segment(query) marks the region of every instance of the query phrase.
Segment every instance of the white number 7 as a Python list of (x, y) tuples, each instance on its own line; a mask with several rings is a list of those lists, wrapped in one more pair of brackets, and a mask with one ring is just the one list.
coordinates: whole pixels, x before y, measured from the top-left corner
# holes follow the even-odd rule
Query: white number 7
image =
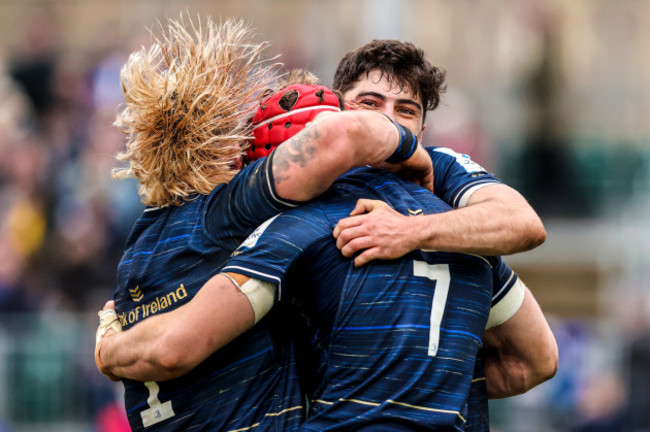
[(421, 277), (425, 277), (436, 282), (432, 303), (430, 318), (430, 326), (428, 356), (436, 356), (439, 347), (440, 331), (440, 327), (443, 316), (448, 295), (449, 287), (451, 278), (448, 264), (431, 264), (421, 261), (414, 261), (414, 276)]

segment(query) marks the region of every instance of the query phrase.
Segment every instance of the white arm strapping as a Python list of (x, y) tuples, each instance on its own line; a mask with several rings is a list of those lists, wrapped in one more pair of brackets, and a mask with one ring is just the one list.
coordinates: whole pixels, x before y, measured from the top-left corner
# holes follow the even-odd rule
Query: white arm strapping
[(523, 303), (526, 287), (521, 279), (517, 279), (514, 285), (506, 295), (495, 305), (491, 309), (486, 326), (486, 330), (504, 323), (514, 316)]
[(267, 314), (273, 305), (275, 296), (276, 288), (275, 284), (257, 279), (251, 278), (242, 285), (239, 285), (231, 276), (226, 273), (221, 273), (232, 281), (243, 294), (246, 295), (254, 311), (255, 319), (256, 324), (261, 318)]

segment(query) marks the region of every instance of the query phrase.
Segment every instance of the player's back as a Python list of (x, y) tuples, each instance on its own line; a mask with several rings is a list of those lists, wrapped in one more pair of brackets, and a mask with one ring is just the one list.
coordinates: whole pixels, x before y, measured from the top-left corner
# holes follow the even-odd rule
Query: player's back
[[(210, 357), (186, 376), (169, 381), (144, 383), (130, 380), (124, 380), (126, 408), (132, 430), (246, 430), (253, 427), (257, 430), (294, 430), (303, 416), (301, 394), (295, 374), (293, 353), (289, 344), (278, 340), (283, 337), (272, 326), (274, 320), (267, 317), (250, 330)], [(239, 243), (256, 226), (251, 223), (241, 223), (241, 218), (227, 209), (234, 203), (211, 204), (225, 200), (238, 185), (222, 187), (209, 196), (198, 196), (181, 206), (147, 209), (134, 227), (118, 270), (118, 286), (115, 296), (117, 312), (125, 329), (154, 314), (172, 310), (191, 299), (205, 282), (219, 270)], [(219, 213), (210, 223), (224, 234), (219, 237), (205, 229), (208, 206)]]
[[(303, 314), (308, 317), (310, 350), (308, 354), (311, 369), (317, 370), (309, 387), (313, 393), (309, 419), (303, 425), (303, 430), (462, 430), (465, 422), (466, 405), (476, 358), (492, 301), (492, 260), (472, 255), (415, 251), (398, 260), (372, 262), (360, 268), (354, 268), (351, 260), (343, 258), (330, 237), (311, 244), (294, 266), (287, 287), (312, 285), (312, 290), (298, 289), (293, 291)], [(387, 175), (378, 176), (371, 170), (360, 170), (336, 185), (319, 204), (323, 219), (333, 227), (339, 219), (346, 216), (360, 197), (384, 200), (402, 214), (427, 214), (450, 210), (448, 206), (422, 189)]]
[[(450, 207), (424, 189), (377, 170), (362, 168), (348, 173), (317, 201), (282, 214), (264, 224), (239, 247), (224, 269), (277, 284), (280, 302), (274, 307), (287, 309), (275, 317), (282, 317), (298, 342), (303, 379), (312, 401), (308, 417), (300, 430), (313, 431), (385, 430), (404, 431), (429, 430), (463, 430), (475, 359), (492, 304), (508, 292), (517, 276), (498, 259), (462, 254), (415, 251), (398, 260), (373, 261), (358, 269), (337, 248), (331, 231), (340, 219), (348, 216), (359, 198), (383, 200), (404, 215), (417, 215), (449, 211)], [(296, 309), (303, 320), (296, 322), (289, 312)]]

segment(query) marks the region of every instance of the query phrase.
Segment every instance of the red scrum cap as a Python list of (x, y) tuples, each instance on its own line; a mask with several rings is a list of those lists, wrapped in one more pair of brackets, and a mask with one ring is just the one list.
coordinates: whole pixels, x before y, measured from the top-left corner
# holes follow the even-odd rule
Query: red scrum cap
[(337, 94), (325, 86), (315, 85), (298, 84), (288, 86), (263, 101), (253, 117), (252, 122), (254, 138), (245, 156), (247, 163), (268, 155), (280, 144), (295, 135), (307, 126), (317, 114), (323, 111), (340, 111), (343, 105)]

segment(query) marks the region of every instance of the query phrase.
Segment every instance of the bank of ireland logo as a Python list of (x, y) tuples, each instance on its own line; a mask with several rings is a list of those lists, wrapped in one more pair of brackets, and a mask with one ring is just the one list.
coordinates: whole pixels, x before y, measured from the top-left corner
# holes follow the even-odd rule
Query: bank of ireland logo
[(137, 286), (133, 289), (130, 289), (129, 291), (132, 298), (135, 302), (138, 302), (143, 299), (143, 294), (139, 288), (139, 286)]

